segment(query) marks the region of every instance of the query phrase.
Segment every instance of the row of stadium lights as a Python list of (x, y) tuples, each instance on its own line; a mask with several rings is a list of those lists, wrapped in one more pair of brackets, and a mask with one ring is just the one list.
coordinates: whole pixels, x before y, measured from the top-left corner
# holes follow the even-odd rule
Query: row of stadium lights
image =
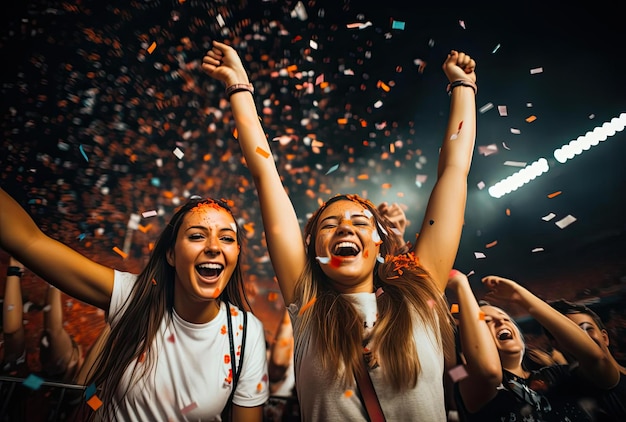
[[(619, 117), (615, 117), (583, 135), (556, 149), (553, 154), (555, 159), (560, 163), (564, 163), (570, 160), (620, 132), (626, 127), (626, 113), (621, 113)], [(491, 186), (488, 190), (489, 195), (495, 198), (499, 198), (514, 191), (545, 173), (549, 170), (548, 160), (542, 157), (531, 164)]]

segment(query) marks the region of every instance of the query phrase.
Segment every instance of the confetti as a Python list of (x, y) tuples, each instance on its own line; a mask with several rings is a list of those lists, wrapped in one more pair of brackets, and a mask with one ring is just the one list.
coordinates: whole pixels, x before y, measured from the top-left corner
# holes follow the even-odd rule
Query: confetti
[(483, 114), (488, 111), (495, 107), (494, 106), (493, 103), (490, 102), (481, 107), (479, 110), (480, 113)]
[(556, 217), (556, 214), (552, 213), (550, 213), (545, 216), (541, 218), (545, 221), (549, 221)]
[(264, 158), (268, 158), (270, 156), (269, 152), (266, 151), (260, 147), (257, 147), (255, 151), (258, 154), (264, 157)]
[(521, 134), (521, 131), (519, 129), (515, 128), (510, 128), (510, 132), (513, 134)]
[(152, 54), (155, 49), (157, 45), (156, 42), (154, 42), (148, 47), (147, 52), (150, 54)]
[(128, 255), (126, 252), (122, 251), (119, 247), (115, 246), (111, 249), (122, 257), (122, 259), (126, 259)]
[(565, 228), (576, 221), (578, 220), (575, 217), (571, 215), (567, 215), (567, 216), (560, 220), (554, 223), (560, 228), (563, 229)]
[(457, 382), (467, 377), (468, 375), (467, 371), (464, 366), (465, 365), (458, 365), (449, 370), (448, 373), (452, 381), (456, 383)]
[(498, 241), (496, 240), (492, 242), (485, 245), (486, 248), (491, 248), (497, 245)]
[(515, 167), (524, 167), (528, 164), (526, 162), (512, 161), (507, 160), (507, 161), (504, 162), (503, 165)]
[(508, 114), (507, 107), (503, 105), (499, 105), (498, 108), (499, 115), (503, 117), (508, 116)]
[(524, 120), (528, 123), (530, 123), (536, 120), (538, 118), (534, 115), (532, 115), (528, 117)]
[(89, 400), (96, 392), (97, 391), (95, 383), (92, 383), (85, 389), (84, 396), (86, 400)]
[(397, 21), (393, 20), (392, 23), (392, 29), (396, 29), (403, 30), (405, 29), (405, 22)]
[(79, 147), (79, 149), (81, 153), (86, 161), (90, 161), (89, 160), (83, 148), (83, 147), (82, 143)]
[(315, 303), (316, 299), (314, 296), (307, 304), (306, 304), (301, 308), (298, 314), (300, 316), (309, 308)]
[(530, 70), (530, 74), (536, 74), (543, 73), (543, 69), (542, 67), (538, 67)]
[(99, 409), (102, 405), (103, 404), (101, 400), (99, 399), (97, 395), (94, 394), (91, 398), (88, 399), (86, 403), (95, 411)]
[(336, 164), (334, 165), (324, 174), (327, 175), (334, 172), (335, 171), (339, 168), (339, 164)]
[(146, 211), (142, 213), (142, 217), (144, 218), (148, 218), (153, 217), (158, 215), (157, 211), (155, 210), (149, 210), (151, 211)]
[(486, 255), (484, 253), (480, 252), (474, 252), (474, 255), (476, 259), (482, 259), (486, 258)]
[(177, 146), (173, 152), (173, 153), (179, 160), (183, 158), (184, 156), (183, 150), (182, 152)]
[(459, 311), (459, 305), (455, 303), (456, 304), (452, 304), (451, 307), (450, 312), (453, 313), (458, 313)]
[(33, 390), (37, 390), (40, 388), (44, 381), (43, 379), (33, 374), (29, 374), (27, 378), (23, 380), (23, 385)]
[(492, 54), (496, 53), (499, 49), (502, 46), (499, 44), (498, 43), (492, 51)]
[(555, 197), (560, 195), (563, 192), (561, 191), (556, 191), (552, 193), (547, 195), (547, 197), (551, 199)]
[(319, 263), (324, 264), (328, 264), (330, 262), (330, 258), (328, 257), (316, 257), (316, 259)]
[(531, 250), (532, 253), (543, 252), (544, 250), (545, 249), (541, 247), (537, 247)]

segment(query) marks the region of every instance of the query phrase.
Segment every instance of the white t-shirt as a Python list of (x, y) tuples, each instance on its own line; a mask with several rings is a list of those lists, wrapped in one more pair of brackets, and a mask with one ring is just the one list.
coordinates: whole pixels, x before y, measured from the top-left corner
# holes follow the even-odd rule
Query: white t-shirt
[[(328, 371), (324, 371), (319, 357), (315, 355), (315, 350), (310, 330), (301, 326), (301, 320), (298, 316), (299, 307), (292, 303), (288, 308), (293, 323), (295, 347), (295, 381), (303, 422), (350, 421), (368, 421), (367, 414), (356, 391), (347, 391)], [(399, 394), (384, 384), (381, 366), (371, 370), (370, 375), (387, 421), (411, 421), (446, 422), (446, 417), (443, 382), (444, 362), (441, 344), (432, 328), (428, 327), (418, 318), (413, 317), (413, 334), (420, 359), (421, 371), (415, 388)], [(354, 305), (364, 320), (364, 338), (368, 337), (377, 317), (376, 293), (357, 293), (345, 295)]]
[[(208, 323), (196, 324), (185, 321), (174, 311), (170, 325), (163, 320), (150, 352), (158, 358), (152, 371), (139, 381), (131, 382), (132, 364), (127, 368), (118, 389), (117, 398), (120, 408), (116, 415), (119, 420), (130, 421), (221, 421), (220, 414), (227, 402), (232, 386), (229, 375), (231, 368), (226, 304), (222, 303), (218, 316)], [(246, 407), (263, 405), (269, 397), (266, 350), (263, 324), (249, 312), (243, 366), (233, 400), (235, 404)], [(136, 280), (136, 274), (116, 271), (109, 315), (113, 316), (122, 307)], [(244, 314), (231, 304), (231, 308), (239, 311), (232, 319), (236, 355), (240, 349)], [(118, 319), (111, 319), (111, 325), (117, 323)], [(137, 369), (142, 370), (140, 362)], [(237, 367), (241, 364), (237, 358)], [(131, 387), (125, 391), (130, 382)]]

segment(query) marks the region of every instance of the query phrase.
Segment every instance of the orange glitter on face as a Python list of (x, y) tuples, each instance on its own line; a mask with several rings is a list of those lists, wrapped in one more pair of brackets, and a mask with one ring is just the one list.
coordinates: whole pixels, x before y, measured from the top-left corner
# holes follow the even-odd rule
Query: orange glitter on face
[(203, 202), (198, 204), (193, 208), (189, 211), (192, 212), (203, 212), (210, 209), (220, 210), (225, 209), (222, 207), (217, 203), (213, 201), (208, 201), (210, 202)]

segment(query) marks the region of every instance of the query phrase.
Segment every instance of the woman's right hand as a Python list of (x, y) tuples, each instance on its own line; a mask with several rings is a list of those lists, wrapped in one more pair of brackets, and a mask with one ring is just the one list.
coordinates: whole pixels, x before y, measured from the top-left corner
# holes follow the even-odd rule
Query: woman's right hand
[(235, 49), (228, 45), (214, 40), (212, 49), (208, 51), (202, 60), (202, 69), (210, 76), (224, 83), (226, 87), (236, 84), (249, 84), (247, 73), (239, 56)]

